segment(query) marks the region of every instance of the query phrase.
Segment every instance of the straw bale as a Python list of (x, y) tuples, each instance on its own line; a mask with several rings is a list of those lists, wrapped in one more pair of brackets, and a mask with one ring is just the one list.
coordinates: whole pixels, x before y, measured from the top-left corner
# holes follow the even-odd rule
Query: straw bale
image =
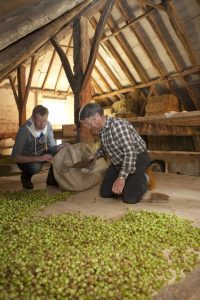
[(112, 108), (110, 107), (105, 107), (104, 109), (103, 107), (104, 115), (107, 116), (113, 116), (116, 115), (112, 112)]
[(124, 116), (122, 117), (127, 117), (128, 115), (135, 116), (140, 116), (144, 115), (143, 111), (147, 101), (146, 98), (143, 97), (138, 94), (140, 93), (136, 91), (132, 93), (127, 93), (127, 94), (122, 96), (124, 97), (118, 101), (114, 102), (112, 106), (111, 112), (113, 112), (117, 115), (121, 114)]
[(164, 114), (165, 112), (169, 112), (173, 111), (180, 112), (178, 98), (174, 95), (170, 94), (166, 94), (164, 95), (149, 97), (145, 108), (146, 114), (145, 114), (146, 116)]

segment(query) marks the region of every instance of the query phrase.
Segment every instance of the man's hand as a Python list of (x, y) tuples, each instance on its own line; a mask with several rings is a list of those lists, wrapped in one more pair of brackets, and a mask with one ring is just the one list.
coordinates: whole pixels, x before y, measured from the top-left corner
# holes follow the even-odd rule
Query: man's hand
[(65, 143), (57, 145), (57, 152), (58, 152), (63, 149), (68, 145), (70, 144), (68, 143)]
[(52, 161), (53, 160), (53, 156), (50, 154), (44, 154), (40, 156), (35, 156), (37, 157), (37, 161)]
[(125, 183), (125, 179), (119, 178), (119, 176), (113, 184), (112, 188), (112, 192), (118, 195), (121, 194), (122, 194), (123, 188), (124, 190)]

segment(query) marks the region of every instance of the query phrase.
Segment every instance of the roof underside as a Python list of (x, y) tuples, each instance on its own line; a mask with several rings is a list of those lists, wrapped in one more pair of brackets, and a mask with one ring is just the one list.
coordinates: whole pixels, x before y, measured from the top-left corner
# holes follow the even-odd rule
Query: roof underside
[[(141, 89), (147, 96), (151, 87), (155, 88), (158, 94), (173, 92), (186, 101), (185, 109), (190, 110), (200, 109), (200, 31), (200, 2), (195, 0), (150, 1), (138, 0), (116, 0), (104, 30), (104, 34), (101, 41), (95, 65), (92, 74), (92, 93), (94, 98), (106, 106), (117, 100), (126, 92), (132, 91), (131, 88)], [(56, 51), (47, 40), (48, 45), (36, 50), (36, 57), (37, 61), (30, 88), (70, 94), (72, 92), (60, 59)], [(73, 45), (72, 28), (71, 23), (59, 34), (59, 42), (66, 54), (73, 70)], [(89, 1), (99, 4), (91, 13), (89, 9), (85, 15), (88, 19), (88, 31), (91, 42), (94, 35), (105, 1)], [(28, 9), (27, 3), (35, 2), (22, 0), (6, 6), (9, 1), (2, 2), (1, 12), (7, 16), (12, 14), (14, 10), (20, 12), (24, 6)], [(13, 42), (0, 51), (0, 59), (15, 43)], [(6, 78), (10, 72), (3, 74), (1, 86), (7, 84)], [(26, 62), (27, 76), (30, 65), (30, 58)], [(69, 2), (77, 2), (81, 3), (86, 1), (65, 1)], [(1, 26), (3, 22), (0, 26), (0, 37), (1, 35)], [(30, 25), (30, 32), (33, 30)], [(14, 78), (15, 70), (12, 74)]]

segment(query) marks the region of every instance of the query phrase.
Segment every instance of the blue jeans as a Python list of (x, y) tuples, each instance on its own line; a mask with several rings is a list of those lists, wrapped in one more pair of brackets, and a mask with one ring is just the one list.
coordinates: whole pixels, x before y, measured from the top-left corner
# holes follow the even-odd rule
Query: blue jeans
[[(22, 172), (23, 173), (29, 178), (30, 178), (35, 174), (39, 173), (42, 170), (43, 164), (48, 163), (45, 161), (43, 162), (37, 162), (19, 163), (17, 164), (19, 168)], [(50, 154), (54, 157), (57, 152), (57, 146), (53, 146), (46, 151), (41, 154)]]

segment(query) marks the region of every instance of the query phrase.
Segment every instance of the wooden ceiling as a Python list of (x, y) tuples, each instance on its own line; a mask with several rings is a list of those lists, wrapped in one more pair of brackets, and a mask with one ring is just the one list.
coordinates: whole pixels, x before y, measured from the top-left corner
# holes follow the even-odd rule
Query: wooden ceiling
[[(199, 29), (200, 21), (200, 3), (196, 0), (157, 0), (116, 0), (113, 6), (105, 27), (99, 46), (95, 64), (92, 73), (92, 98), (106, 106), (121, 98), (128, 92), (139, 90), (144, 96), (170, 93), (177, 95), (182, 104), (182, 110), (200, 110), (200, 33)], [(66, 55), (73, 71), (73, 60), (74, 44), (72, 28), (72, 22), (81, 15), (86, 17), (88, 21), (87, 27), (91, 45), (102, 12), (106, 1), (101, 0), (97, 1), (37, 0), (20, 0), (16, 1), (9, 0), (0, 2), (0, 74), (1, 86), (17, 85), (16, 70), (21, 64), (26, 65), (27, 81), (32, 89), (46, 91), (56, 94), (71, 95), (72, 90), (63, 68), (59, 55), (49, 40), (54, 37), (59, 43)], [(28, 77), (30, 69), (32, 74)]]

